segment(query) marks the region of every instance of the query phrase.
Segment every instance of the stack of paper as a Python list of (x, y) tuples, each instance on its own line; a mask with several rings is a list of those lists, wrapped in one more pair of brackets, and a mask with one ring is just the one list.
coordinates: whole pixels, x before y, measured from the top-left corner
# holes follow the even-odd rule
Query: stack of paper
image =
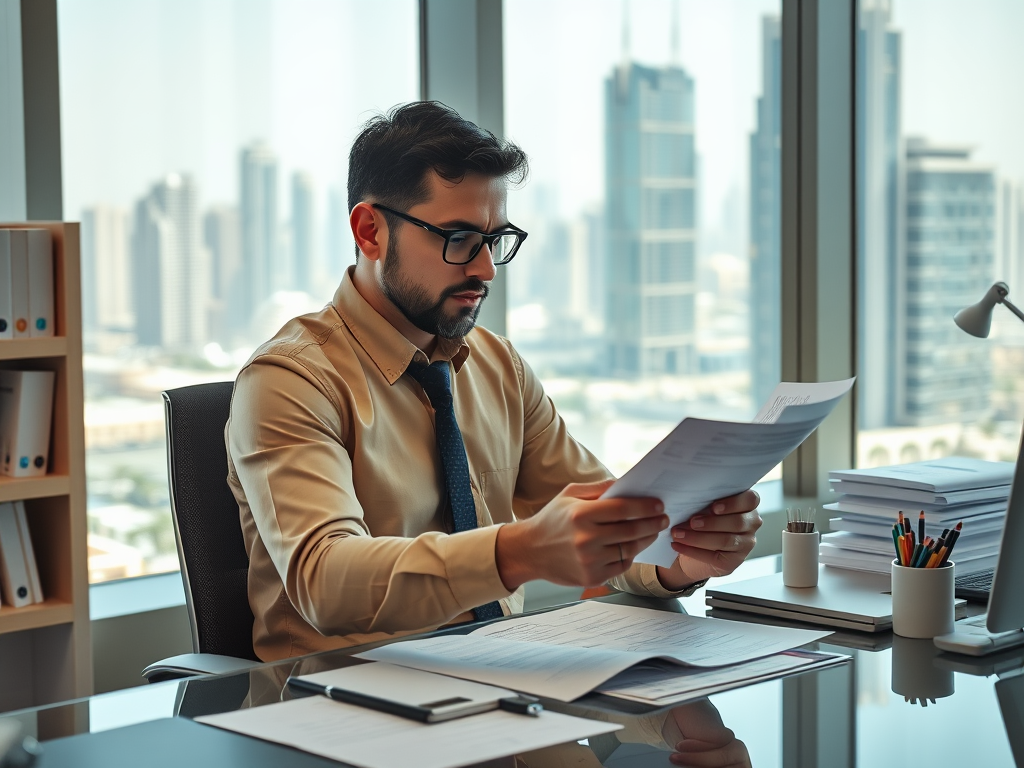
[(888, 574), (895, 554), (891, 531), (900, 511), (908, 517), (916, 534), (920, 511), (925, 513), (926, 535), (936, 538), (962, 520), (963, 529), (953, 554), (958, 573), (971, 573), (995, 567), (1014, 469), (1012, 462), (993, 462), (963, 457), (948, 458), (872, 469), (832, 471), (829, 476), (831, 488), (839, 500), (824, 507), (841, 515), (830, 520), (831, 533), (822, 537), (820, 560), (826, 565)]

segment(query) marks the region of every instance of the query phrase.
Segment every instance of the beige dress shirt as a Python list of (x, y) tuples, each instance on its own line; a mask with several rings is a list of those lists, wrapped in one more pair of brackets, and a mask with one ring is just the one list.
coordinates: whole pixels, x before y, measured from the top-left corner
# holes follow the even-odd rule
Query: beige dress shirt
[[(479, 528), (448, 534), (450, 517), (429, 402), (418, 382), (403, 374), (410, 362), (427, 358), (362, 298), (352, 282), (350, 268), (331, 303), (323, 311), (293, 319), (257, 351), (237, 377), (226, 434), (230, 486), (239, 504), (242, 529), (250, 561), (247, 591), (255, 619), (253, 640), (257, 656), (267, 661), (429, 630), (454, 621), (471, 619), (471, 609), (497, 599), (506, 614), (522, 612), (522, 589), (510, 594), (500, 579), (494, 558), (498, 525), (535, 514), (570, 482), (589, 482), (611, 477), (605, 466), (572, 438), (539, 381), (507, 340), (479, 327), (458, 341), (440, 339), (432, 360), (450, 359), (455, 410), (466, 447)], [(637, 594), (672, 597), (657, 579), (654, 565), (635, 565), (612, 585)]]

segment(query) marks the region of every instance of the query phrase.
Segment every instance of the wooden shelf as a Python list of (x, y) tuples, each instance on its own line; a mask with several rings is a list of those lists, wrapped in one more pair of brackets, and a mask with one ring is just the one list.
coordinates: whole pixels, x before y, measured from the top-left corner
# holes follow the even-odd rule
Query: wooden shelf
[(66, 356), (68, 347), (66, 337), (50, 337), (48, 338), (13, 339), (0, 340), (0, 360), (11, 360), (56, 357)]
[(47, 599), (43, 603), (17, 608), (5, 605), (0, 608), (0, 635), (8, 633), (53, 626), (63, 624), (69, 624), (75, 620), (75, 608), (72, 603), (54, 599)]
[(0, 502), (35, 499), (66, 495), (70, 492), (70, 477), (66, 475), (59, 475), (51, 474), (42, 477), (28, 478), (13, 478), (0, 476)]

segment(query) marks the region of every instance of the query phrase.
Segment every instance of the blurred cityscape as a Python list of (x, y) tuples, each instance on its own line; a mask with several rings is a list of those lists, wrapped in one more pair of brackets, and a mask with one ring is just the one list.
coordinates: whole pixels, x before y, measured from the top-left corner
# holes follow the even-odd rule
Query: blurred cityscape
[[(572, 219), (556, 216), (558, 189), (540, 184), (512, 193), (510, 219), (531, 234), (524, 252), (508, 269), (508, 334), (541, 377), (575, 436), (617, 473), (623, 473), (685, 416), (748, 420), (781, 377), (780, 137), (781, 127), (780, 21), (766, 16), (761, 23), (761, 89), (749, 142), (748, 199), (736, 198), (726, 216), (734, 237), (699, 231), (702, 169), (695, 142), (695, 80), (676, 60), (657, 67), (636, 63), (628, 53), (604, 77), (605, 197)], [(256, 141), (238, 150), (238, 203), (204, 207), (197, 184), (185, 170), (151, 181), (131, 210), (96, 203), (81, 210), (91, 577), (93, 582), (177, 568), (168, 502), (160, 391), (184, 384), (231, 379), (258, 344), (272, 336), (288, 318), (324, 306), (354, 256), (341, 189), (319, 192), (312, 174), (297, 171), (283, 180), (273, 148)], [(904, 136), (901, 125), (902, 32), (892, 27), (889, 1), (863, 2), (858, 39), (859, 442), (858, 463), (865, 467), (959, 454), (1009, 460), (1017, 454), (1023, 403), (1016, 373), (1024, 366), (1024, 327), (1007, 312), (997, 311), (991, 340), (971, 339), (950, 322), (956, 310), (978, 301), (996, 278), (1019, 287), (1024, 256), (1024, 200), (1020, 186), (972, 159), (972, 147), (944, 145), (942, 136)]]

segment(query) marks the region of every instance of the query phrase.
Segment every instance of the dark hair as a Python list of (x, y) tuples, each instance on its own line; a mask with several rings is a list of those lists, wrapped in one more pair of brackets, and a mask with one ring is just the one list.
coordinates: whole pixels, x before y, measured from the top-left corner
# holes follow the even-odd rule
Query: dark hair
[(427, 174), (431, 169), (447, 181), (458, 182), (469, 172), (495, 178), (508, 178), (514, 183), (521, 183), (528, 174), (528, 158), (521, 148), (511, 142), (500, 140), (492, 133), (463, 118), (453, 109), (437, 101), (420, 101), (394, 107), (385, 115), (377, 115), (366, 122), (354, 142), (349, 156), (348, 207), (350, 212), (360, 201), (371, 200), (404, 211), (428, 197)]

